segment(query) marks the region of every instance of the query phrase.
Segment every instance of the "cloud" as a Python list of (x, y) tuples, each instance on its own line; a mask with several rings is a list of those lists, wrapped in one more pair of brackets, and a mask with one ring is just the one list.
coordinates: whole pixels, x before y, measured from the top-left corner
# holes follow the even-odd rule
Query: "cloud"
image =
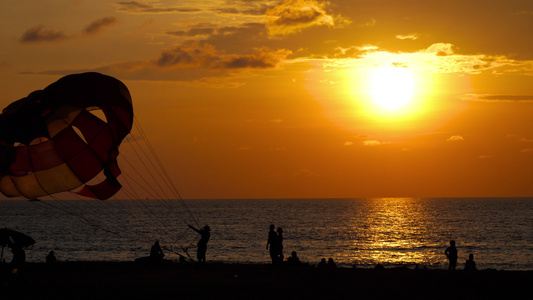
[(148, 60), (123, 62), (90, 69), (76, 69), (50, 70), (39, 72), (24, 72), (20, 74), (62, 75), (85, 72), (98, 72), (108, 74), (128, 80), (144, 80), (186, 82), (194, 85), (227, 88), (239, 87), (243, 84), (239, 79), (243, 77), (253, 76), (253, 74), (242, 71), (253, 69), (270, 69), (277, 68), (291, 52), (284, 49), (273, 50), (265, 48), (255, 49), (255, 53), (247, 54), (227, 54), (220, 52), (213, 46), (206, 43), (195, 42), (193, 43), (181, 44), (163, 50), (157, 58)]
[[(29, 43), (52, 42), (56, 42), (61, 41), (75, 37), (76, 36), (67, 36), (64, 32), (60, 31), (45, 29), (44, 25), (39, 25), (29, 29), (25, 31), (20, 39), (20, 43)], [(115, 23), (118, 20), (114, 17), (105, 17), (99, 19), (92, 22), (83, 29), (83, 33), (90, 35), (95, 34), (102, 30), (105, 27)]]
[(118, 20), (114, 17), (105, 17), (99, 19), (92, 22), (87, 26), (85, 28), (83, 31), (87, 34), (95, 34), (102, 30), (103, 28), (113, 24)]
[(188, 30), (169, 32), (167, 32), (168, 34), (180, 37), (194, 37), (213, 34), (215, 32), (215, 28), (199, 27), (197, 28), (192, 28)]
[(407, 35), (396, 35), (395, 37), (400, 40), (416, 40), (418, 39), (418, 35), (414, 34), (411, 34)]
[(495, 74), (505, 72), (510, 72), (514, 70), (533, 69), (533, 62), (529, 61), (517, 61), (509, 59), (504, 56), (489, 56), (481, 54), (471, 55), (459, 54), (455, 52), (455, 46), (450, 43), (435, 43), (427, 47), (415, 52), (390, 52), (382, 50), (377, 47), (372, 47), (368, 46), (359, 48), (359, 52), (351, 50), (352, 57), (345, 57), (345, 59), (319, 59), (312, 57), (304, 59), (312, 63), (321, 64), (325, 68), (339, 69), (342, 68), (347, 69), (371, 67), (378, 65), (378, 64), (383, 66), (390, 65), (406, 67), (414, 71), (421, 72), (448, 74), (452, 73), (475, 74), (479, 74), (490, 71)]
[[(232, 14), (253, 15), (260, 15), (258, 16), (264, 15), (268, 10), (273, 8), (276, 5), (269, 5), (269, 3), (263, 3), (268, 1), (263, 0), (255, 1), (246, 0), (238, 3), (238, 7), (219, 7), (214, 10), (220, 13)], [(230, 4), (229, 0), (226, 4)]]
[(464, 141), (464, 137), (457, 135), (456, 135), (449, 137), (447, 140), (447, 142), (457, 142)]
[(284, 2), (266, 11), (266, 15), (268, 18), (266, 25), (268, 32), (271, 37), (286, 35), (299, 32), (304, 29), (315, 26), (321, 26), (338, 27), (349, 23), (350, 21), (345, 17), (330, 15), (325, 9), (328, 3), (315, 0), (285, 0)]
[(419, 52), (424, 53), (430, 53), (434, 54), (438, 56), (446, 56), (454, 54), (454, 45), (450, 43), (434, 43), (426, 49), (425, 49)]
[(277, 67), (291, 52), (283, 49), (273, 51), (265, 48), (259, 49), (253, 54), (235, 54), (223, 55), (219, 54), (213, 46), (209, 44), (192, 43), (187, 45), (179, 45), (162, 51), (159, 57), (156, 61), (156, 65), (162, 67), (200, 67), (210, 69), (232, 69), (255, 68), (264, 69)]
[(363, 141), (363, 145), (366, 146), (378, 146), (386, 144), (390, 144), (390, 142), (384, 142), (376, 140), (365, 140), (367, 141)]
[(49, 42), (53, 42), (60, 41), (64, 40), (68, 38), (63, 32), (51, 30), (44, 29), (44, 25), (39, 25), (29, 29), (24, 32), (20, 40), (21, 43), (30, 43)]
[(514, 102), (533, 102), (533, 95), (509, 95), (487, 94), (467, 94), (460, 98), (465, 101), (469, 101), (482, 102), (490, 103), (507, 102), (507, 103)]
[(118, 6), (119, 6), (118, 10), (131, 13), (148, 14), (176, 13), (183, 13), (198, 12), (202, 10), (197, 8), (177, 7), (166, 7), (148, 4), (135, 1), (129, 1), (127, 2), (118, 2)]

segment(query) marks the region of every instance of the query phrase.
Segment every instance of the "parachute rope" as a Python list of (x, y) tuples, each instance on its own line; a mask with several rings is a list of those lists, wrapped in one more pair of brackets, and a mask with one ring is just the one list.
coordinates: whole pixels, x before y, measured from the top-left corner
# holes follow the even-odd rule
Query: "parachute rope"
[[(182, 198), (179, 192), (165, 168), (154, 149), (150, 142), (141, 125), (135, 116), (134, 119), (134, 124), (138, 129), (142, 137), (151, 153), (151, 156), (146, 157), (153, 157), (157, 164), (158, 168), (153, 168), (157, 170), (161, 170), (162, 175), (161, 177), (165, 179), (164, 181), (171, 189), (174, 193), (176, 197), (176, 200), (180, 201), (180, 202), (186, 210), (189, 215), (196, 225), (200, 227), (198, 222), (189, 209)], [(154, 164), (151, 165), (155, 166)]]

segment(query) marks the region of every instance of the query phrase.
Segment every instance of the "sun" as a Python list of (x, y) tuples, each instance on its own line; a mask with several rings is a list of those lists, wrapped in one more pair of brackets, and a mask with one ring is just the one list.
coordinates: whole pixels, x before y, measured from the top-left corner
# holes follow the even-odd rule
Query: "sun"
[(374, 104), (381, 109), (388, 111), (398, 111), (407, 106), (413, 99), (415, 91), (415, 76), (408, 68), (396, 67), (390, 66), (392, 67), (377, 67), (370, 70), (368, 80), (368, 91)]

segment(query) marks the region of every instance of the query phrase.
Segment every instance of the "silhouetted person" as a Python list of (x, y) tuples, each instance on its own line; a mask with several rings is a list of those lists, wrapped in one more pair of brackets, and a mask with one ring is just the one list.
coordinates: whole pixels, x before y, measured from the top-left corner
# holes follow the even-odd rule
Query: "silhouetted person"
[(162, 250), (159, 244), (159, 241), (156, 241), (152, 247), (151, 246), (150, 257), (154, 262), (159, 262), (163, 260), (163, 258), (165, 255)]
[(197, 252), (197, 258), (199, 263), (204, 263), (206, 262), (206, 258), (207, 244), (210, 238), (210, 227), (208, 226), (207, 225), (200, 229), (197, 229), (190, 225), (188, 226), (195, 231), (201, 235), (200, 239), (197, 244), (198, 247)]
[(272, 264), (276, 264), (278, 263), (279, 243), (278, 237), (275, 231), (275, 227), (272, 223), (269, 228), (268, 238), (267, 240), (266, 249), (270, 251), (269, 252), (272, 262)]
[(278, 252), (277, 254), (278, 260), (281, 264), (284, 260), (283, 249), (283, 231), (281, 227), (278, 227), (277, 230), (278, 248)]
[(57, 260), (55, 256), (54, 251), (50, 251), (48, 255), (46, 257), (46, 263), (49, 264), (54, 264), (58, 261)]
[(301, 262), (297, 255), (297, 253), (296, 251), (292, 251), (291, 255), (287, 260), (287, 261), (290, 266), (297, 266), (301, 265)]
[(445, 251), (445, 253), (449, 261), (449, 270), (455, 270), (457, 262), (458, 257), (457, 250), (455, 246), (455, 241), (453, 240), (450, 241), (450, 245)]
[(327, 267), (331, 269), (333, 268), (337, 268), (337, 266), (333, 259), (331, 258), (329, 258), (327, 263)]
[(12, 254), (13, 254), (11, 263), (15, 269), (16, 268), (21, 267), (25, 262), (26, 258), (26, 255), (24, 249), (15, 244), (12, 244), (11, 247)]
[(466, 260), (464, 270), (467, 271), (477, 271), (476, 264), (474, 260), (474, 256), (473, 254), (469, 254), (469, 258), (470, 259)]
[(323, 268), (327, 267), (327, 263), (325, 258), (322, 258), (320, 262), (318, 263), (317, 267), (319, 268)]

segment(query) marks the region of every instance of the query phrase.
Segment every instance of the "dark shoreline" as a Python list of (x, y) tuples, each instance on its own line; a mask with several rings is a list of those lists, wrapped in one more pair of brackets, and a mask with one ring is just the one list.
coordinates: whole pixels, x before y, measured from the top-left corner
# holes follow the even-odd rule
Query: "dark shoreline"
[(429, 299), (472, 298), (476, 299), (519, 298), (529, 294), (533, 281), (533, 271), (508, 271), (482, 270), (471, 273), (462, 271), (432, 270), (399, 268), (381, 269), (353, 269), (349, 268), (327, 269), (318, 269), (310, 266), (292, 267), (287, 266), (279, 267), (263, 264), (239, 264), (209, 263), (205, 265), (164, 263), (160, 264), (149, 264), (130, 262), (64, 262), (49, 266), (44, 263), (28, 263), (15, 274), (11, 274), (9, 265), (1, 264), (0, 293), (4, 299), (108, 299), (112, 298), (125, 299), (155, 298), (196, 299), (307, 299), (400, 298)]

